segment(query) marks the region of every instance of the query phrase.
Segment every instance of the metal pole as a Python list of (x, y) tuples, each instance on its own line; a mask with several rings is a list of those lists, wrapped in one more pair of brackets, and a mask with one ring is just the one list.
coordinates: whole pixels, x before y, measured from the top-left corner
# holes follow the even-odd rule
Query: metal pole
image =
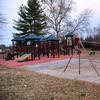
[(31, 42), (31, 59), (33, 62), (33, 42)]
[(60, 57), (59, 54), (60, 56), (59, 52), (60, 54), (59, 49), (59, 41), (57, 41), (58, 43), (58, 57)]
[[(88, 58), (90, 62), (92, 67), (95, 71), (98, 77), (100, 76), (99, 73), (95, 67), (92, 61), (91, 60), (89, 55), (87, 55)], [(88, 52), (84, 47), (81, 41), (80, 42), (80, 43), (83, 49), (88, 53)]]
[(52, 51), (53, 59), (55, 57), (54, 50), (55, 49), (54, 46), (55, 46), (54, 43), (56, 41), (51, 41), (52, 45)]
[(80, 73), (80, 50), (79, 52), (79, 75)]
[(14, 46), (14, 41), (12, 41), (12, 47), (13, 59), (14, 61), (14, 51), (15, 53), (14, 49), (15, 51)]
[(41, 49), (40, 51), (41, 45), (39, 40), (38, 43), (38, 56), (40, 61), (40, 55)]
[(69, 64), (73, 56), (74, 55), (72, 55), (69, 60), (64, 70), (64, 73), (68, 67)]

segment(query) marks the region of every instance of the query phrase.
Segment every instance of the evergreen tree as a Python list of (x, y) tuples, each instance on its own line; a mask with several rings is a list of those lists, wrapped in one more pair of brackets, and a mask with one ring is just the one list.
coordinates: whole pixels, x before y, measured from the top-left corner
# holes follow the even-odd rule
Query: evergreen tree
[(28, 0), (27, 6), (21, 5), (21, 6), (18, 13), (19, 17), (19, 18), (17, 21), (13, 21), (16, 22), (14, 24), (16, 25), (12, 26), (17, 30), (20, 31), (19, 35), (21, 35), (30, 34), (34, 32), (37, 36), (38, 35), (42, 34), (42, 31), (46, 26), (45, 16), (43, 14), (42, 8), (41, 8), (38, 0)]

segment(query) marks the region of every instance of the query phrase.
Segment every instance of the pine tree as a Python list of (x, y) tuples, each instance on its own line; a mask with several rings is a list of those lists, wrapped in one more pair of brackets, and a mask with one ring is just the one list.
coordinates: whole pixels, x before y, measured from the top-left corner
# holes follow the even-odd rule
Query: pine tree
[(34, 32), (36, 35), (40, 35), (41, 34), (42, 36), (42, 31), (46, 26), (45, 16), (43, 14), (42, 8), (41, 8), (38, 0), (28, 0), (27, 6), (21, 5), (21, 6), (18, 13), (19, 17), (20, 18), (16, 21), (14, 21), (14, 26), (13, 26), (16, 30), (20, 31), (19, 35), (21, 35), (30, 34)]

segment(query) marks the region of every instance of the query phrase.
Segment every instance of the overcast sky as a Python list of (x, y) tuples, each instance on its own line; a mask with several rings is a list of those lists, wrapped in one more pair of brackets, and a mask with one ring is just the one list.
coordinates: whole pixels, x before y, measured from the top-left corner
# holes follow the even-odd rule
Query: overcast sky
[(100, 22), (99, 18), (100, 20), (100, 0), (73, 0), (76, 2), (77, 8), (77, 12), (80, 12), (85, 9), (91, 9), (93, 13), (93, 17), (91, 22), (93, 26), (95, 26), (99, 24)]
[[(2, 39), (1, 41), (0, 39), (0, 44), (4, 44), (9, 45), (11, 44), (12, 34), (14, 31), (12, 27), (13, 20), (12, 22), (12, 20), (17, 18), (17, 16), (18, 18), (17, 13), (21, 4), (26, 4), (27, 0), (0, 0), (0, 5), (1, 9), (0, 10), (7, 20), (8, 24), (4, 26), (4, 27), (1, 31), (0, 29), (0, 34), (2, 33), (4, 35)], [(76, 2), (75, 9), (75, 14), (76, 12), (79, 13), (81, 12), (85, 9), (91, 9), (93, 12), (93, 18), (91, 20), (91, 25), (94, 26), (98, 25), (100, 23), (99, 18), (100, 20), (100, 0), (74, 0), (75, 4)]]

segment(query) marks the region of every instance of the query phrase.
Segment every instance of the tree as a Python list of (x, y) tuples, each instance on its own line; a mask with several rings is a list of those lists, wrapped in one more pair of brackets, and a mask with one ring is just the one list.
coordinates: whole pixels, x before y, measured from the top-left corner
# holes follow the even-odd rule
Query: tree
[[(1, 12), (0, 13), (0, 30), (2, 30), (4, 24), (8, 24), (6, 22), (6, 20)], [(0, 31), (0, 39), (2, 39), (3, 35)]]
[(75, 18), (77, 19), (70, 20), (67, 24), (66, 27), (66, 31), (72, 33), (79, 33), (81, 36), (82, 38), (82, 35), (85, 35), (81, 33), (88, 32), (90, 28), (89, 25), (90, 25), (89, 20), (91, 16), (91, 10), (87, 9), (85, 10), (78, 15), (79, 16)]
[(1, 13), (0, 16), (0, 27), (3, 22), (4, 24), (4, 21)]
[[(2, 26), (3, 20), (2, 19), (2, 15), (0, 13), (0, 29)], [(0, 31), (0, 39), (2, 39), (2, 35)]]
[(94, 39), (92, 36), (87, 36), (85, 40), (86, 41), (90, 41), (91, 42), (92, 41), (93, 43)]
[(89, 32), (92, 33), (88, 35), (85, 40), (87, 41), (91, 41), (98, 42), (99, 44), (100, 40), (100, 25), (91, 29), (93, 31)]
[(96, 42), (100, 42), (100, 24), (96, 29), (95, 27), (96, 34), (94, 36), (94, 41)]
[[(5, 24), (6, 24), (6, 20), (0, 10), (0, 28), (2, 28), (2, 25)], [(1, 5), (0, 4), (0, 6), (1, 6)]]
[(70, 15), (69, 15), (72, 9), (73, 4), (74, 4), (73, 0), (42, 0), (42, 5), (43, 3), (44, 10), (48, 25), (46, 26), (48, 26), (48, 30), (52, 30), (53, 33), (57, 34), (57, 37), (59, 37), (60, 33), (62, 33), (64, 29), (65, 25), (65, 22), (69, 20)]
[(53, 30), (50, 32), (54, 33), (53, 32), (57, 34), (57, 38), (58, 37), (61, 35), (65, 35), (65, 34), (70, 32), (72, 33), (76, 32), (77, 33), (81, 33), (87, 31), (89, 24), (89, 20), (91, 13), (91, 11), (89, 10), (85, 10), (80, 14), (75, 18), (77, 19), (72, 19), (71, 16), (71, 11), (73, 10), (75, 2), (74, 4), (73, 0), (42, 0), (44, 9), (45, 10), (45, 14), (47, 19), (48, 24), (48, 28), (51, 28), (48, 30)]
[(30, 34), (34, 32), (34, 33), (38, 35), (41, 34), (42, 34), (43, 29), (46, 27), (45, 15), (44, 17), (43, 13), (42, 8), (41, 8), (38, 0), (28, 0), (27, 6), (23, 5), (21, 5), (21, 6), (18, 13), (19, 17), (20, 18), (16, 21), (15, 19), (14, 24), (13, 28), (14, 27), (17, 31), (18, 30), (20, 35)]

